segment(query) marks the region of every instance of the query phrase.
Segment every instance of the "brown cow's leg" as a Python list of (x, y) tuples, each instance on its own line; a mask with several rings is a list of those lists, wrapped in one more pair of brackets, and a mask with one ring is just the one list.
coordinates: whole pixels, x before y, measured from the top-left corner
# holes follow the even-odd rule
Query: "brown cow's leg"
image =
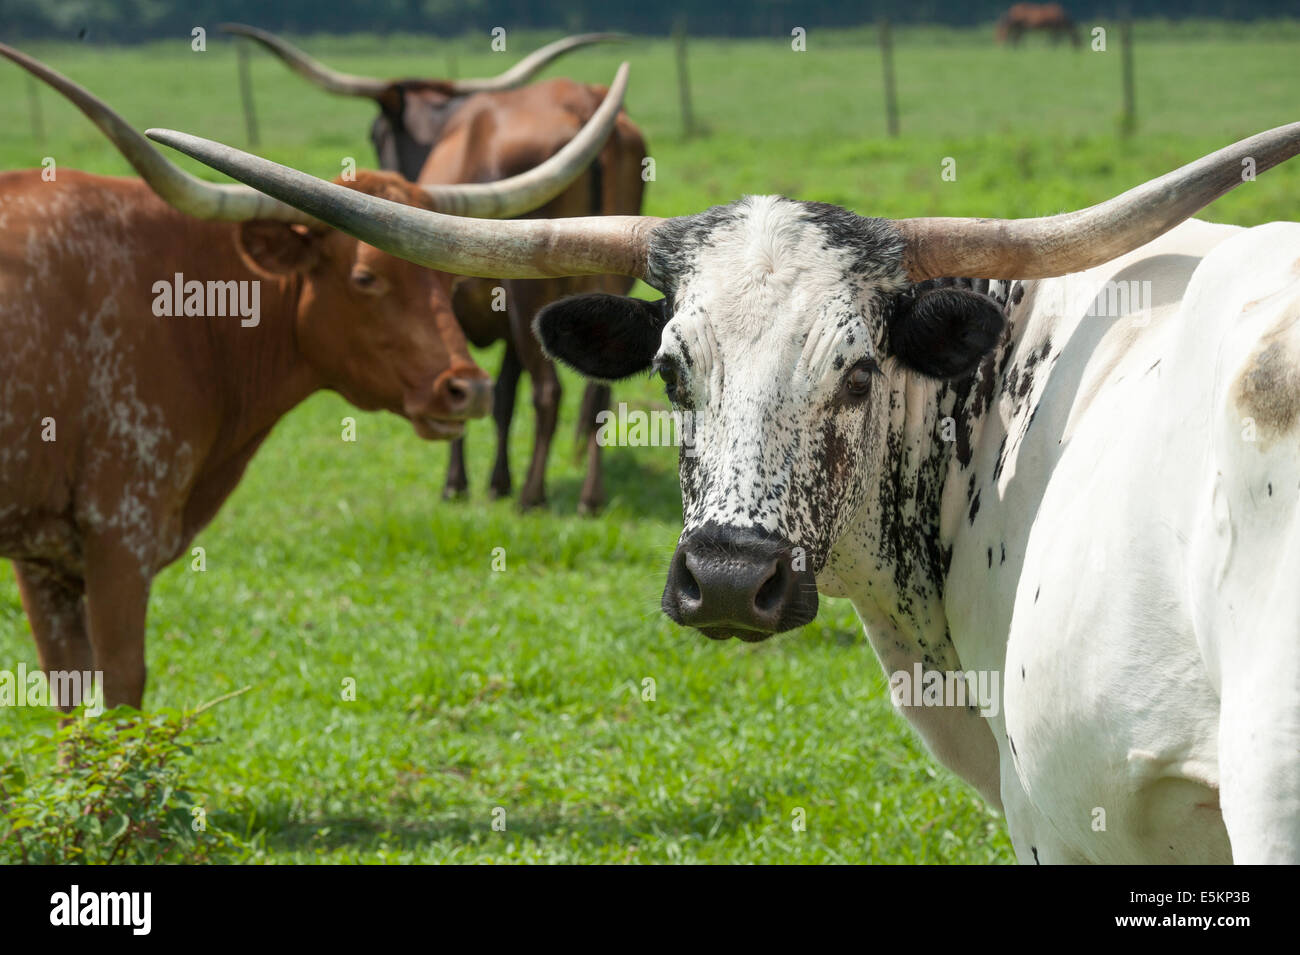
[(507, 497), (511, 493), (512, 483), (509, 465), (509, 433), (515, 408), (519, 380), (522, 373), (522, 366), (512, 340), (508, 337), (505, 343), (505, 350), (499, 375), (494, 385), (493, 402), (493, 416), (497, 432), (496, 456), (489, 486), (489, 494), (493, 499)]
[(604, 384), (588, 383), (583, 403), (583, 421), (589, 431), (586, 436), (587, 456), (586, 476), (579, 500), (579, 512), (583, 514), (596, 514), (603, 508), (606, 502), (603, 480), (602, 460), (598, 440), (597, 414), (608, 409), (611, 402), (611, 388)]
[[(81, 673), (92, 670), (93, 656), (86, 632), (84, 613), (84, 589), (81, 581), (45, 566), (26, 561), (16, 561), (14, 567), (23, 605), (31, 625), (42, 669), (48, 674), (52, 671), (76, 672)], [(80, 698), (61, 701), (59, 709), (67, 713), (80, 703)], [(82, 684), (78, 680), (70, 688), (79, 689)]]
[(575, 463), (581, 462), (587, 449), (587, 439), (596, 426), (596, 416), (601, 406), (597, 407), (598, 390), (602, 386), (590, 381), (585, 386), (578, 417), (575, 423), (574, 440), (574, 459)]
[(561, 395), (561, 387), (555, 366), (544, 358), (531, 367), (527, 367), (532, 383), (536, 425), (534, 448), (526, 478), (520, 496), (520, 505), (524, 510), (546, 504), (545, 471), (556, 426)]
[(457, 438), (450, 442), (449, 460), (446, 478), (442, 494), (443, 500), (450, 500), (463, 497), (467, 494), (468, 483), (464, 460), (464, 438)]
[(104, 706), (108, 709), (125, 704), (140, 709), (146, 680), (146, 670), (144, 649), (146, 612), (152, 574), (142, 567), (138, 558), (116, 542), (88, 539), (86, 543), (86, 621), (96, 669), (102, 670)]
[(512, 282), (508, 302), (512, 337), (519, 360), (531, 379), (536, 420), (533, 452), (527, 475), (520, 494), (520, 507), (526, 509), (545, 504), (545, 471), (556, 426), (561, 395), (561, 388), (556, 368), (545, 356), (531, 329), (531, 319), (541, 305), (559, 296), (548, 294), (550, 283), (540, 280)]

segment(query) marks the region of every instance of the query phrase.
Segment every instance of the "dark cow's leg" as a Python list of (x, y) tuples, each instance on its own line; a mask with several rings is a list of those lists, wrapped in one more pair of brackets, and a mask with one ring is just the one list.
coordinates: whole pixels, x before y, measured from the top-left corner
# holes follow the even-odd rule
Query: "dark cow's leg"
[(125, 704), (140, 709), (146, 680), (146, 670), (144, 646), (147, 605), (152, 578), (148, 569), (141, 566), (139, 557), (118, 542), (88, 537), (85, 550), (86, 572), (86, 618), (88, 635), (94, 656), (94, 667), (103, 672), (103, 700), (106, 710)]
[(588, 436), (594, 425), (596, 410), (593, 406), (596, 396), (596, 383), (588, 382), (585, 387), (579, 413), (575, 423), (574, 438), (574, 460), (576, 464), (581, 461), (586, 450)]
[(442, 494), (443, 500), (451, 500), (464, 497), (467, 493), (468, 483), (464, 459), (464, 438), (457, 438), (450, 442), (449, 458), (446, 478)]
[(587, 428), (586, 441), (587, 465), (585, 481), (579, 499), (579, 512), (585, 514), (596, 514), (603, 508), (606, 502), (604, 487), (601, 452), (597, 439), (598, 431), (596, 416), (602, 411), (608, 410), (611, 402), (611, 388), (604, 384), (588, 383), (584, 396), (581, 422)]
[[(39, 564), (17, 560), (14, 567), (22, 601), (33, 632), (41, 666), (47, 676), (53, 671), (84, 673), (93, 669), (93, 655), (86, 631), (84, 611), (84, 585), (80, 580)], [(50, 700), (64, 712), (68, 712), (82, 701), (78, 699)], [(68, 686), (79, 693), (83, 686), (79, 680)]]
[(507, 497), (511, 493), (512, 485), (509, 463), (509, 434), (516, 402), (518, 384), (523, 369), (512, 339), (508, 337), (505, 344), (505, 350), (499, 375), (495, 383), (493, 398), (493, 416), (497, 432), (496, 456), (489, 486), (489, 494), (493, 499)]
[(556, 426), (561, 395), (561, 387), (556, 368), (544, 354), (531, 329), (532, 318), (541, 305), (557, 296), (547, 297), (549, 283), (542, 281), (516, 281), (510, 283), (508, 299), (512, 338), (522, 367), (530, 375), (535, 413), (535, 437), (532, 457), (519, 499), (520, 507), (526, 509), (545, 504), (545, 471)]

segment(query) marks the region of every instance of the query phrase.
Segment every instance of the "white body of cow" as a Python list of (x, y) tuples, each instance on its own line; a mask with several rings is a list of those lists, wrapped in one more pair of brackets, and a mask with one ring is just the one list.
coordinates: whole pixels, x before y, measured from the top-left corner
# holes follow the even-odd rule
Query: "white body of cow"
[[(1010, 313), (1011, 357), (998, 376), (990, 410), (971, 425), (969, 463), (950, 460), (942, 494), (941, 536), (952, 558), (935, 624), (951, 632), (950, 668), (1001, 673), (1003, 709), (988, 720), (963, 707), (902, 707), (938, 757), (1004, 809), (1015, 848), (1022, 862), (1298, 862), (1300, 854), (1300, 224), (1276, 223), (1248, 230), (1192, 220), (1121, 259), (1065, 278), (1028, 282)], [(877, 588), (865, 594), (842, 568), (860, 565), (851, 533), (838, 541), (818, 588), (853, 599), (887, 672), (908, 670), (938, 643), (890, 622)], [(918, 447), (934, 439), (934, 390), (904, 373), (895, 377), (897, 416)], [(1128, 305), (1111, 296), (1114, 283), (1135, 282)]]

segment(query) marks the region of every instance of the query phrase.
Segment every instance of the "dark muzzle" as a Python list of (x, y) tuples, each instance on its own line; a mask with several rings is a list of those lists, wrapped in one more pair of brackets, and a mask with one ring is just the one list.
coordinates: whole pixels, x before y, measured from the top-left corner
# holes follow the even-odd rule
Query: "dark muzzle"
[(752, 642), (807, 624), (817, 616), (818, 600), (815, 578), (802, 554), (789, 541), (760, 531), (710, 524), (682, 538), (674, 554), (662, 600), (662, 609), (675, 623), (696, 628), (713, 639), (735, 637)]

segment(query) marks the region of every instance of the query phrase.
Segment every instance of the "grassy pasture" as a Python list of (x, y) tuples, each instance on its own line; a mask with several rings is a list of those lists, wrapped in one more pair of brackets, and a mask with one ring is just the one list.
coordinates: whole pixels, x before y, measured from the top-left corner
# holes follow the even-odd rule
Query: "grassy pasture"
[[(249, 861), (740, 861), (1011, 862), (1004, 826), (966, 786), (936, 766), (889, 706), (884, 677), (847, 602), (826, 599), (818, 620), (801, 632), (755, 646), (709, 643), (656, 613), (665, 566), (681, 524), (672, 448), (612, 448), (606, 454), (611, 505), (599, 520), (574, 517), (581, 474), (569, 437), (581, 387), (566, 376), (565, 411), (549, 474), (550, 507), (527, 515), (485, 497), (493, 437), (486, 421), (469, 433), (471, 500), (451, 505), (439, 501), (447, 449), (419, 442), (398, 418), (357, 413), (334, 395), (315, 396), (280, 424), (223, 511), (198, 540), (208, 554), (205, 574), (178, 563), (157, 578), (150, 609), (148, 706), (188, 706), (251, 683), (253, 691), (211, 711), (206, 724), (219, 741), (202, 749), (194, 774), (214, 795), (209, 818), (235, 836)], [(1250, 133), (1295, 120), (1293, 25), (1158, 37), (1138, 30), (1138, 135), (1120, 140), (1117, 33), (1105, 54), (1032, 44), (1017, 53), (995, 49), (986, 32), (900, 31), (897, 55), (903, 138), (885, 140), (878, 53), (872, 31), (810, 32), (807, 53), (792, 53), (788, 40), (691, 42), (694, 108), (711, 135), (682, 140), (671, 45), (661, 39), (577, 53), (551, 72), (607, 82), (620, 58), (634, 63), (628, 109), (646, 133), (657, 168), (646, 211), (660, 216), (686, 213), (751, 192), (779, 192), (879, 215), (1040, 215), (1095, 202)], [(243, 145), (233, 42), (213, 34), (206, 53), (191, 53), (187, 40), (130, 49), (35, 44), (28, 50), (103, 96), (138, 127), (169, 126)], [(258, 52), (251, 61), (264, 155), (331, 178), (346, 156), (373, 165), (367, 133), (374, 107), (316, 91)], [(0, 168), (33, 167), (51, 155), (60, 166), (127, 175), (128, 166), (79, 113), (42, 87), (43, 144), (31, 135), (25, 73), (0, 63)], [(303, 38), (302, 46), (338, 68), (363, 74), (410, 75), (490, 75), (549, 37), (511, 37), (511, 55), (492, 55), (481, 38)], [(1300, 216), (1300, 162), (1246, 184), (1208, 209), (1205, 218), (1247, 224)], [(0, 576), (0, 668), (37, 662), (8, 566)], [(0, 713), (0, 753), (52, 728), (49, 714), (19, 708)], [(524, 386), (511, 442), (517, 481), (531, 447), (531, 409)], [(656, 383), (638, 380), (615, 390), (633, 408), (667, 408)], [(340, 418), (358, 417), (357, 443), (340, 441)], [(356, 680), (356, 702), (339, 700), (344, 678)], [(956, 182), (940, 179), (943, 158), (956, 159)], [(807, 831), (792, 832), (794, 809), (806, 810)], [(506, 570), (492, 571), (494, 548), (505, 548)], [(506, 810), (506, 831), (491, 828), (496, 807)], [(655, 700), (641, 699), (645, 679), (655, 680)]]

